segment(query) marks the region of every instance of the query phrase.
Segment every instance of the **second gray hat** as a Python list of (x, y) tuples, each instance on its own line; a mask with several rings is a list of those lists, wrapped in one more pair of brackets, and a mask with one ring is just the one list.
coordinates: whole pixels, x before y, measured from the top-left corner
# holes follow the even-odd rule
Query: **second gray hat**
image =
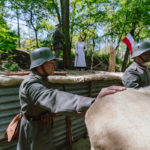
[(149, 51), (150, 49), (150, 41), (146, 41), (139, 43), (134, 46), (132, 52), (132, 56), (129, 58), (133, 58), (139, 56), (145, 52)]

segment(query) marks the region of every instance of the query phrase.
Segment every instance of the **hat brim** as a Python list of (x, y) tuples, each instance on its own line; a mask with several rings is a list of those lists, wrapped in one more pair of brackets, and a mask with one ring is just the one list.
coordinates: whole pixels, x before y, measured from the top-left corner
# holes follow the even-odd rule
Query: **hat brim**
[(32, 62), (31, 61), (30, 70), (31, 70), (37, 67), (42, 65), (46, 62), (51, 60), (55, 60), (57, 58), (54, 57), (52, 57), (46, 60), (43, 59), (43, 58), (36, 60)]
[(131, 59), (141, 55), (142, 54), (148, 51), (150, 51), (150, 48), (148, 48), (143, 51), (139, 52), (134, 55), (130, 56)]

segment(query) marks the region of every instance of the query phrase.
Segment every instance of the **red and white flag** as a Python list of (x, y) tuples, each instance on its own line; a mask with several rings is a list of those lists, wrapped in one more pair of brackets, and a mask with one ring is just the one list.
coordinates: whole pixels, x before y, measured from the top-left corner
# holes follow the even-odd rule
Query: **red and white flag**
[(124, 37), (122, 41), (126, 44), (129, 50), (131, 55), (132, 55), (132, 49), (134, 45), (134, 41), (133, 36), (129, 33), (125, 36), (127, 37)]

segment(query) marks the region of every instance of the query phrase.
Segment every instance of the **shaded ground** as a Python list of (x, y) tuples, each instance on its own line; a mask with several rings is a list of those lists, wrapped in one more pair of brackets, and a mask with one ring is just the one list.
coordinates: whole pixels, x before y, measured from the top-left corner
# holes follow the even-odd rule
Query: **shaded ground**
[(88, 138), (81, 138), (81, 139), (74, 143), (73, 144), (73, 150), (90, 150), (90, 143)]
[[(72, 146), (72, 150), (90, 150), (90, 143), (88, 138), (82, 138), (78, 140), (78, 141), (73, 143)], [(61, 150), (66, 150), (66, 148), (64, 148)]]

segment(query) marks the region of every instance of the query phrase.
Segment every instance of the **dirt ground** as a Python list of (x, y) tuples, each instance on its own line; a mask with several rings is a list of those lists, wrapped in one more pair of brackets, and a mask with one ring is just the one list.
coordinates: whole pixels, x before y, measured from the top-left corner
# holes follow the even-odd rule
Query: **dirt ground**
[[(90, 145), (89, 138), (82, 138), (80, 139), (76, 142), (72, 143), (72, 150), (90, 150)], [(64, 150), (68, 150), (65, 148), (61, 149)]]

